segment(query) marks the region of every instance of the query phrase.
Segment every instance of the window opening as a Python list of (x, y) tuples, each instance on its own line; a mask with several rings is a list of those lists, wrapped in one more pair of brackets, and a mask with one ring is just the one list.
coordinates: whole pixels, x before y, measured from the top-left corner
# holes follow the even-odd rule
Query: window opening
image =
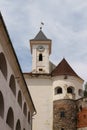
[(5, 57), (3, 53), (0, 53), (0, 69), (5, 78), (6, 80), (7, 78), (7, 65)]
[(3, 119), (4, 115), (4, 101), (2, 93), (0, 91), (0, 115)]
[(60, 115), (61, 118), (65, 117), (65, 113), (66, 112), (62, 111), (61, 110)]
[(30, 122), (31, 116), (29, 111), (28, 114), (28, 121), (30, 125)]
[(42, 67), (41, 69), (40, 67), (39, 71), (43, 71)]
[(12, 76), (11, 74), (10, 81), (9, 85), (14, 95), (16, 95), (16, 88), (15, 79), (13, 75)]
[(27, 107), (26, 103), (24, 103), (23, 112), (26, 117), (27, 115)]
[(18, 102), (21, 108), (22, 108), (22, 98), (21, 91), (19, 89), (18, 96)]
[(67, 93), (71, 93), (72, 95), (73, 91), (73, 88), (69, 87), (67, 89)]
[(79, 89), (78, 92), (79, 96), (83, 96), (83, 92), (82, 89)]
[(42, 54), (39, 54), (39, 61), (43, 61), (43, 59)]
[(62, 92), (62, 88), (60, 87), (56, 87), (55, 90), (55, 94), (61, 94)]
[(21, 126), (20, 121), (19, 119), (16, 124), (16, 130), (21, 130)]
[(13, 130), (14, 126), (14, 116), (12, 108), (10, 107), (8, 111), (7, 116), (6, 122)]

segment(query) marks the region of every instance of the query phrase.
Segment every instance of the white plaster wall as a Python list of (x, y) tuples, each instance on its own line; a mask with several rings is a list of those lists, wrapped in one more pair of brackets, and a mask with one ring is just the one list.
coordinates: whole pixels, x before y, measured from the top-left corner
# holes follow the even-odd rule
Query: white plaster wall
[(36, 48), (37, 47), (33, 46), (32, 53), (32, 72), (36, 72)]
[(34, 79), (30, 78), (31, 79), (27, 78), (26, 77), (26, 81), (30, 91), (31, 95), (37, 111), (37, 113), (33, 118), (33, 130), (52, 130), (53, 126), (52, 128), (53, 120), (53, 104), (52, 97), (53, 99), (52, 94), (52, 84), (51, 79), (41, 78), (32, 78)]
[[(65, 99), (63, 98), (68, 99), (73, 99), (72, 95), (70, 94), (69, 93), (67, 97), (66, 94), (67, 96), (66, 91), (67, 87), (71, 86), (75, 88), (74, 94), (75, 92), (75, 97), (74, 99), (82, 98), (78, 95), (78, 90), (81, 89), (82, 89), (82, 84), (83, 82), (79, 79), (76, 77), (72, 76), (68, 76), (68, 79), (64, 79), (64, 76), (59, 76), (51, 78), (52, 77), (45, 76), (47, 77), (41, 76), (39, 75), (38, 77), (34, 76), (31, 77), (27, 75), (25, 75), (25, 79), (29, 88), (29, 90), (30, 92), (34, 103), (37, 111), (37, 113), (33, 118), (33, 130), (43, 130), (47, 129), (52, 130), (53, 128), (53, 102), (54, 100)], [(55, 95), (54, 93), (54, 89), (58, 86), (62, 87), (63, 91), (63, 94)]]
[[(43, 45), (43, 46), (45, 49), (43, 52), (39, 52), (37, 49), (39, 45), (33, 45), (32, 54), (32, 72), (35, 73), (39, 73), (41, 72), (39, 71), (39, 68), (42, 68), (43, 70), (43, 72), (40, 73), (45, 73), (49, 73), (49, 52), (48, 45)], [(42, 53), (43, 57), (43, 61), (38, 61), (39, 55), (41, 53)]]
[[(64, 98), (67, 99), (68, 98), (72, 99), (74, 96), (74, 99), (77, 99), (82, 97), (78, 95), (78, 91), (79, 89), (83, 89), (82, 86), (82, 81), (79, 81), (81, 80), (76, 77), (72, 76), (68, 76), (68, 78), (66, 79), (64, 79), (64, 76), (56, 76), (58, 77), (53, 77), (53, 100), (64, 99)], [(67, 94), (67, 87), (68, 87), (71, 86), (75, 88), (75, 92), (74, 90), (75, 96), (70, 95), (72, 94)], [(55, 95), (55, 89), (58, 85), (59, 86), (62, 88), (63, 92), (64, 93), (60, 94)]]
[[(16, 95), (15, 97), (12, 91), (9, 86), (10, 77), (13, 73), (14, 77), (16, 76), (15, 75), (5, 55), (5, 53), (4, 55), (6, 59), (7, 65), (7, 72), (8, 72), (7, 76), (7, 80), (5, 79), (0, 69), (0, 91), (2, 92), (4, 100), (4, 115), (3, 119), (1, 116), (0, 119), (0, 130), (11, 130), (11, 129), (6, 122), (7, 114), (9, 108), (11, 107), (13, 109), (14, 115), (14, 130), (15, 130), (17, 120), (19, 119), (21, 124), (21, 130), (23, 130), (24, 127), (26, 130), (31, 130), (31, 124), (29, 124), (28, 119), (28, 113), (29, 109), (27, 105), (27, 116), (24, 115), (23, 110), (23, 106), (24, 102), (25, 102), (27, 101), (25, 99), (22, 93), (22, 108), (19, 106), (17, 99), (19, 90), (22, 92), (20, 89), (19, 82), (21, 82), (16, 79), (15, 79), (16, 87)], [(1, 46), (1, 43), (0, 46), (0, 53), (2, 52), (4, 53), (3, 50)]]

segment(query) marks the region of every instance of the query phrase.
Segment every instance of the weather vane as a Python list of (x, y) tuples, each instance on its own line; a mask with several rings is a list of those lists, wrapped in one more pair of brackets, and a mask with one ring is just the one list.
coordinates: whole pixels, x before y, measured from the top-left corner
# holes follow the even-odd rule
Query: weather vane
[(40, 30), (42, 30), (42, 28), (44, 25), (43, 21), (42, 23), (41, 21)]

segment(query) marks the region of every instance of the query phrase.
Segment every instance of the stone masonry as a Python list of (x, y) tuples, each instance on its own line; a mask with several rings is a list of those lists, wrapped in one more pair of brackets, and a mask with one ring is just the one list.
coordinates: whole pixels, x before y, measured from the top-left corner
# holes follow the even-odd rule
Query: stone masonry
[(53, 102), (53, 130), (76, 130), (77, 119), (76, 116), (77, 115), (76, 112), (77, 114), (77, 109), (76, 104), (74, 100), (66, 99), (62, 99), (64, 100), (57, 100)]

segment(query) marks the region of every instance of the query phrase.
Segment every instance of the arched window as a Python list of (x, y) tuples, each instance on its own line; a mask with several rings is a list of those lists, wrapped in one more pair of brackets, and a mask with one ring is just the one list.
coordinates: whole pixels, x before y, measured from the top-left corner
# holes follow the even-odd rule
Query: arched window
[(42, 54), (39, 54), (39, 61), (43, 61), (43, 57)]
[(5, 78), (6, 80), (7, 78), (7, 65), (5, 57), (3, 53), (0, 53), (0, 69)]
[(19, 119), (16, 124), (16, 130), (21, 130), (21, 126), (20, 121)]
[(27, 107), (26, 103), (24, 103), (23, 110), (24, 115), (27, 116)]
[(4, 101), (3, 96), (0, 90), (0, 115), (3, 119), (4, 115)]
[(7, 114), (6, 122), (13, 130), (14, 126), (14, 114), (12, 108), (10, 107)]
[(83, 90), (81, 89), (78, 90), (78, 95), (82, 97), (83, 95)]
[(28, 121), (30, 125), (30, 122), (31, 116), (29, 111), (28, 114)]
[(67, 93), (74, 94), (74, 88), (71, 86), (67, 88)]
[(55, 96), (57, 94), (61, 94), (62, 92), (62, 88), (60, 87), (56, 87), (55, 90)]
[(14, 95), (16, 95), (16, 90), (15, 79), (13, 75), (11, 75), (9, 85)]
[(22, 108), (22, 95), (20, 90), (19, 89), (18, 96), (18, 102), (21, 108)]

